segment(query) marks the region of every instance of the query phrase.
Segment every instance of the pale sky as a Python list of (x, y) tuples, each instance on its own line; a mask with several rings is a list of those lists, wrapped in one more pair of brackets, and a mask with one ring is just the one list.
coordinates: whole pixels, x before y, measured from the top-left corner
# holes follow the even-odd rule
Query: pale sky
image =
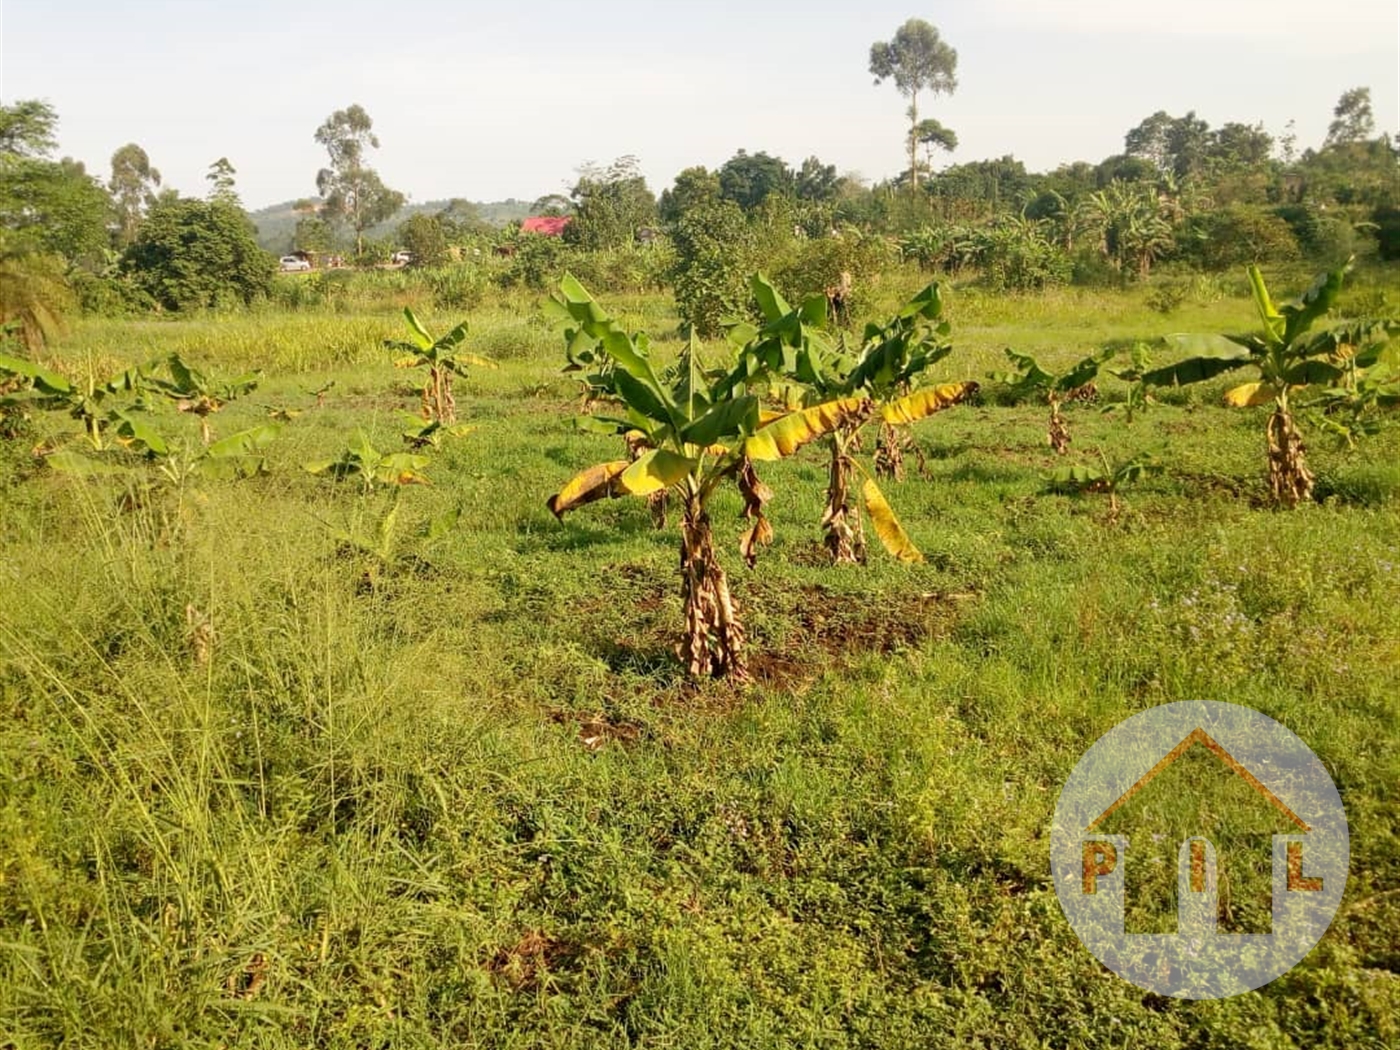
[(208, 164), (225, 154), (238, 170), (238, 189), (250, 209), (315, 193), (315, 173), (326, 161), (312, 134), (330, 112), (359, 102), (372, 117), (383, 148), (370, 156), (386, 183), (416, 200), (530, 198), (567, 189), (579, 164), (635, 153), (658, 194), (684, 166), (719, 166), (739, 148), (776, 153), (795, 166), (809, 154), (875, 181), (901, 171), (905, 104), (891, 83), (875, 86), (868, 72), (869, 47), (913, 16), (932, 22), (959, 53), (957, 94), (921, 100), (921, 110), (959, 133), (954, 163), (1013, 154), (1034, 171), (1121, 152), (1125, 132), (1159, 108), (1178, 116), (1191, 109), (1215, 127), (1228, 121), (1261, 122), (1276, 137), (1293, 118), (1300, 148), (1319, 145), (1341, 92), (1369, 85), (1379, 131), (1400, 132), (1400, 31), (1397, 0), (898, 0), (652, 4), (628, 0), (488, 4), (465, 0), (0, 0), (0, 99), (50, 101), (60, 114), (60, 149), (105, 178), (113, 150), (132, 140), (144, 147), (170, 187), (202, 196)]

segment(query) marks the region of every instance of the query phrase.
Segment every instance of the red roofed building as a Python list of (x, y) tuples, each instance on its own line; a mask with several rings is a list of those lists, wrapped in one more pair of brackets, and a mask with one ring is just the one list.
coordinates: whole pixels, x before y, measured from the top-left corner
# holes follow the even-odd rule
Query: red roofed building
[(523, 220), (521, 226), (522, 232), (539, 234), (554, 237), (560, 236), (571, 221), (571, 217), (566, 216), (562, 217), (530, 217)]

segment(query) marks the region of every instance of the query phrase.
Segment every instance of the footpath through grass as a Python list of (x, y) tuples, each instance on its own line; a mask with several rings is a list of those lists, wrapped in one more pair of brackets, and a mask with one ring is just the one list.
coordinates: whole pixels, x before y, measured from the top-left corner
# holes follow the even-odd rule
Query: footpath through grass
[[(1394, 435), (1356, 455), (1315, 436), (1310, 451), (1326, 501), (1290, 515), (1255, 508), (1264, 491), (1261, 410), (1225, 411), (1208, 387), (1125, 424), (1087, 405), (1067, 408), (1076, 454), (1160, 452), (1169, 469), (1128, 490), (1116, 522), (1101, 498), (1047, 495), (1043, 406), (964, 406), (918, 425), (927, 470), (886, 491), (928, 564), (832, 570), (817, 546), (825, 466), (817, 449), (766, 472), (777, 541), (751, 572), (738, 559), (739, 499), (721, 496), (713, 516), (748, 628), (756, 685), (686, 684), (670, 651), (680, 632), (675, 531), (653, 532), (643, 504), (617, 500), (555, 523), (543, 501), (578, 469), (616, 453), (613, 442), (572, 429), (577, 386), (559, 373), (558, 339), (524, 300), (475, 313), (470, 348), (502, 362), (457, 385), (460, 417), (478, 429), (445, 448), (427, 471), (434, 485), (403, 490), (391, 543), (373, 556), (337, 534), (375, 541), (391, 496), (306, 475), (300, 464), (336, 454), (356, 427), (389, 449), (417, 397), (379, 344), (401, 330), (395, 316), (275, 315), (142, 324), (81, 323), (56, 352), (66, 367), (134, 363), (175, 350), (216, 371), (269, 370), (259, 390), (212, 418), (217, 436), (292, 408), (263, 478), (132, 491), (120, 480), (74, 481), (35, 466), (27, 452), (59, 419), (4, 447), (0, 514), (0, 1046), (147, 1047), (1392, 1047), (1400, 1044), (1400, 729), (1400, 527)], [(1196, 697), (1246, 704), (1283, 722), (1312, 746), (1337, 781), (1351, 823), (1352, 871), (1342, 911), (1321, 943), (1293, 973), (1238, 999), (1194, 1003), (1149, 996), (1106, 971), (1073, 937), (1048, 879), (1048, 832), (1058, 790), (1086, 746), (1130, 713)], [(1065, 296), (1006, 306), (954, 298), (955, 351), (938, 377), (985, 379), (1006, 345), (1071, 360), (1111, 339), (1250, 324), (1246, 301), (1227, 296), (1165, 320), (1129, 298)], [(666, 340), (674, 318), (661, 297), (609, 304)], [(459, 505), (458, 528), (430, 541), (420, 527)], [(194, 435), (196, 423), (170, 414), (160, 425)], [(309, 393), (334, 379), (319, 409)]]

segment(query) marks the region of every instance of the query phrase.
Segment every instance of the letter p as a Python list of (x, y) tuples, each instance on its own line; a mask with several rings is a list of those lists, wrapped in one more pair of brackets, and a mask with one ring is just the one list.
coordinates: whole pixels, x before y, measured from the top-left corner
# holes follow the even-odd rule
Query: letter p
[(1083, 845), (1082, 885), (1084, 894), (1093, 895), (1097, 893), (1097, 881), (1099, 877), (1111, 875), (1115, 870), (1117, 863), (1116, 847), (1110, 842), (1085, 841)]

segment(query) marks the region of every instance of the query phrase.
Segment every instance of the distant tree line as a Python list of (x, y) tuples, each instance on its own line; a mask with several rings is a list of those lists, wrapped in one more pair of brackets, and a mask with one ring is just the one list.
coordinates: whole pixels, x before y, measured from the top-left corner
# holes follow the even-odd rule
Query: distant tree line
[[(811, 155), (795, 166), (768, 151), (739, 149), (719, 167), (688, 166), (657, 196), (634, 155), (580, 167), (569, 191), (536, 200), (535, 214), (568, 217), (561, 239), (488, 224), (473, 204), (459, 199), (385, 227), (405, 206), (404, 194), (385, 185), (369, 159), (380, 144), (367, 111), (357, 104), (335, 112), (313, 133), (328, 159), (314, 179), (318, 197), (302, 200), (284, 250), (371, 266), (404, 249), (413, 267), (430, 270), (493, 259), (498, 283), (543, 286), (568, 266), (632, 284), (671, 286), (685, 321), (712, 334), (746, 302), (745, 276), (761, 266), (793, 297), (849, 284), (898, 259), (929, 271), (977, 275), (995, 288), (1019, 290), (1066, 282), (1120, 282), (1147, 279), (1163, 262), (1206, 271), (1252, 262), (1333, 262), (1359, 251), (1400, 259), (1400, 154), (1390, 136), (1377, 133), (1369, 88), (1350, 88), (1338, 100), (1324, 141), (1301, 151), (1291, 125), (1277, 138), (1259, 125), (1232, 122), (1213, 128), (1195, 113), (1154, 112), (1126, 131), (1120, 153), (1035, 174), (1012, 155), (935, 167), (934, 154), (956, 149), (957, 133), (919, 111), (918, 98), (955, 90), (957, 54), (931, 27), (914, 20), (871, 50), (870, 70), (878, 83), (891, 79), (909, 103), (908, 168), (874, 186)], [(182, 310), (253, 302), (273, 288), (277, 260), (258, 246), (227, 156), (210, 163), (206, 196), (186, 199), (162, 184), (162, 174), (142, 147), (132, 142), (115, 151), (105, 181), (71, 158), (55, 158), (57, 115), (49, 104), (29, 99), (0, 108), (0, 320), (35, 341), (69, 308)]]

